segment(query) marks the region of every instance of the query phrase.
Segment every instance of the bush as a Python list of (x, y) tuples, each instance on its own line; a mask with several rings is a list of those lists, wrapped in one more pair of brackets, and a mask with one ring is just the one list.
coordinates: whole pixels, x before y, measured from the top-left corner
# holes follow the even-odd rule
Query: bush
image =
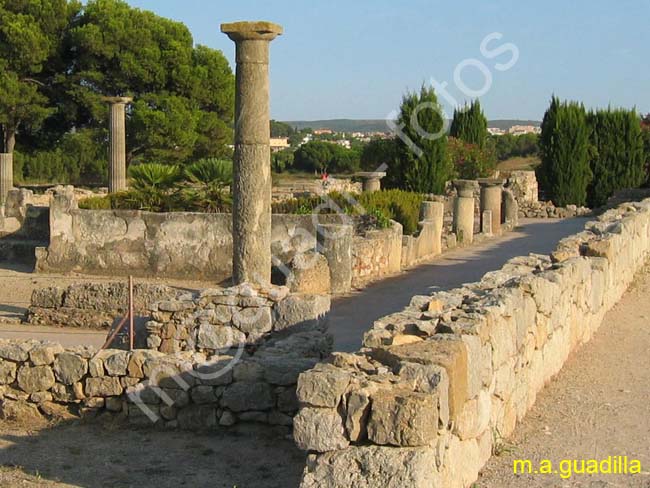
[(450, 159), (454, 167), (456, 176), (463, 179), (474, 179), (488, 177), (492, 176), (496, 168), (496, 157), (492, 149), (487, 147), (482, 148), (475, 144), (468, 143), (456, 138), (449, 137), (447, 151)]

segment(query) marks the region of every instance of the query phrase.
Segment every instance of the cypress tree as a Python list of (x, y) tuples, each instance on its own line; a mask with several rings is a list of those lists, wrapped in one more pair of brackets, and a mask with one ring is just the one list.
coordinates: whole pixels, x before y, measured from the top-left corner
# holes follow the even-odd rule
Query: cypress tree
[(564, 206), (569, 204), (584, 205), (587, 200), (587, 187), (592, 177), (589, 163), (590, 145), (590, 131), (584, 106), (575, 102), (560, 102), (557, 98), (553, 97), (549, 108), (545, 114), (542, 124), (542, 133), (540, 139), (540, 150), (541, 164), (537, 171), (540, 184), (547, 195), (556, 205)]
[(478, 99), (463, 107), (455, 109), (453, 118), (450, 129), (450, 136), (454, 137), (469, 143), (477, 145), (482, 148), (484, 146), (488, 136), (487, 127), (487, 120), (483, 112)]
[(616, 191), (621, 189), (639, 187), (645, 179), (645, 166), (644, 145), (638, 117), (635, 111), (619, 109), (615, 110), (607, 109), (590, 113), (588, 118), (591, 129), (591, 142), (594, 149), (591, 161), (591, 170), (593, 174), (593, 179), (588, 189), (588, 204), (593, 207), (604, 205), (609, 197)]
[(421, 193), (443, 193), (446, 182), (453, 177), (453, 166), (446, 153), (447, 136), (444, 126), (445, 122), (434, 89), (423, 86), (419, 93), (414, 92), (408, 93), (403, 97), (397, 122), (401, 130), (398, 140), (396, 164), (389, 168), (387, 182), (390, 186)]

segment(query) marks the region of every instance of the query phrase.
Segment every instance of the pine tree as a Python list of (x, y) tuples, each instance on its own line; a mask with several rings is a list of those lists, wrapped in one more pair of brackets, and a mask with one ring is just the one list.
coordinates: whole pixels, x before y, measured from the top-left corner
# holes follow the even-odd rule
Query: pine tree
[(479, 100), (475, 100), (470, 105), (466, 105), (459, 109), (455, 109), (453, 118), (450, 129), (450, 136), (454, 137), (469, 143), (477, 145), (482, 148), (484, 146), (488, 136), (487, 127), (487, 120), (481, 108)]
[(423, 193), (443, 193), (446, 182), (453, 177), (453, 166), (446, 153), (447, 138), (441, 109), (438, 103), (434, 89), (423, 86), (419, 93), (407, 93), (403, 98), (397, 123), (401, 130), (398, 145), (396, 163), (388, 169), (388, 185), (411, 191)]
[(582, 205), (586, 204), (587, 198), (587, 187), (591, 180), (592, 176), (589, 163), (590, 157), (590, 131), (584, 106), (575, 102), (560, 102), (558, 98), (553, 97), (549, 108), (545, 114), (542, 124), (542, 133), (540, 139), (540, 154), (542, 162), (537, 171), (540, 183), (547, 196), (557, 205), (564, 206), (569, 204)]
[(591, 160), (591, 170), (593, 174), (593, 179), (588, 189), (588, 202), (590, 206), (595, 207), (605, 204), (607, 200), (615, 191), (626, 188), (634, 188), (640, 186), (645, 178), (645, 167), (644, 144), (638, 117), (635, 111), (606, 109), (590, 113), (588, 119), (591, 129), (591, 140), (594, 150)]

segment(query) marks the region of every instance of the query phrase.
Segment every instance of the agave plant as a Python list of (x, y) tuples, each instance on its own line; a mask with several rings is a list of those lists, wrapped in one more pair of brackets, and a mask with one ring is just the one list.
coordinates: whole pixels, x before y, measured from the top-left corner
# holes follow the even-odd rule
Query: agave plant
[(129, 172), (133, 189), (141, 190), (159, 190), (163, 191), (171, 189), (181, 180), (182, 174), (180, 168), (174, 165), (168, 165), (153, 163), (141, 164), (130, 167)]
[(201, 160), (186, 167), (184, 172), (186, 180), (191, 184), (184, 192), (185, 196), (197, 210), (209, 212), (221, 212), (230, 210), (232, 202), (230, 195), (227, 189), (230, 185), (232, 181), (233, 169), (233, 165), (231, 161), (209, 158)]

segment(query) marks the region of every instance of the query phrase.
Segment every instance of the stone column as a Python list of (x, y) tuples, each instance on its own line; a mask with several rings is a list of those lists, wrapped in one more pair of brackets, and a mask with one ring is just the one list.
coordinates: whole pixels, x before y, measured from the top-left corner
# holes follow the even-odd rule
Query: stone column
[(512, 191), (508, 189), (504, 189), (502, 193), (502, 205), (503, 207), (502, 224), (505, 224), (512, 229), (516, 228), (518, 224), (518, 204)]
[(456, 235), (459, 244), (469, 244), (473, 242), (474, 230), (474, 215), (475, 211), (474, 204), (474, 192), (477, 187), (477, 182), (473, 180), (455, 180), (453, 183), (457, 191), (457, 196), (454, 202), (453, 230)]
[(127, 189), (126, 154), (125, 108), (133, 99), (129, 97), (105, 97), (102, 99), (110, 104), (109, 125), (109, 193), (115, 193)]
[(433, 254), (440, 254), (442, 251), (442, 233), (444, 221), (444, 203), (436, 201), (424, 201), (421, 206), (420, 213), (420, 221), (430, 222), (434, 230), (432, 248)]
[(352, 276), (352, 247), (354, 231), (352, 225), (336, 224), (319, 224), (317, 227), (317, 251), (324, 255), (327, 259), (330, 271), (331, 293), (335, 294), (346, 293), (351, 290)]
[[(480, 207), (481, 217), (483, 217), (483, 213), (487, 210), (491, 211), (491, 233), (495, 235), (500, 234), (501, 228), (501, 221), (502, 189), (504, 180), (500, 179), (483, 179), (478, 181), (481, 188), (480, 199)], [(483, 228), (483, 223), (480, 227)]]
[(271, 280), (271, 208), (270, 121), (269, 45), (272, 40), (284, 31), (281, 26), (268, 22), (238, 22), (221, 25), (221, 29), (236, 45), (235, 151), (234, 158), (233, 205), (233, 280), (235, 284), (246, 282), (267, 286)]
[(363, 192), (367, 192), (369, 193), (379, 191), (381, 188), (381, 184), (380, 180), (386, 176), (386, 172), (360, 172), (355, 175), (362, 178)]
[(0, 208), (4, 205), (9, 192), (13, 187), (13, 153), (0, 153)]

